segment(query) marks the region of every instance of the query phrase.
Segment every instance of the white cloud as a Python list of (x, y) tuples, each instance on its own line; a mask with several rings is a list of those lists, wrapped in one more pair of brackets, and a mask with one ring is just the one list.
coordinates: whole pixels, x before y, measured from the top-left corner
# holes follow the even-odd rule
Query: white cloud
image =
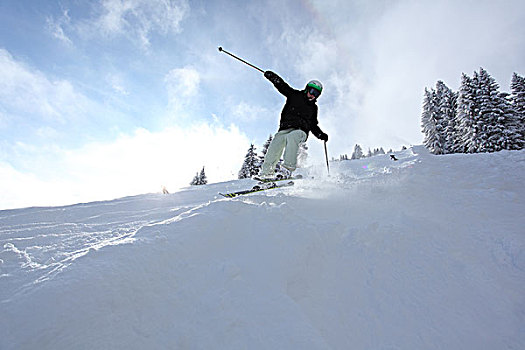
[(130, 0), (126, 1), (120, 0), (101, 0), (101, 16), (97, 19), (96, 24), (104, 34), (115, 35), (124, 35), (128, 36), (133, 40), (138, 40), (141, 46), (146, 49), (150, 46), (150, 37), (153, 32), (157, 32), (162, 34), (177, 33), (181, 31), (180, 24), (190, 9), (187, 0)]
[(56, 183), (50, 183), (39, 180), (37, 176), (33, 174), (27, 174), (16, 170), (10, 165), (6, 163), (0, 162), (0, 177), (2, 180), (0, 186), (0, 209), (5, 209), (30, 206), (37, 206), (45, 203), (41, 200), (46, 198), (48, 205), (59, 204), (54, 202), (55, 194), (54, 192), (58, 190), (64, 191), (64, 187), (60, 190)]
[(106, 80), (111, 87), (113, 91), (120, 95), (127, 96), (129, 95), (129, 93), (125, 86), (124, 80), (121, 75), (112, 73), (107, 75)]
[(9, 118), (3, 109), (2, 105), (1, 107), (0, 105), (0, 131), (3, 127), (4, 128), (7, 126)]
[(192, 105), (193, 101), (192, 99), (197, 96), (201, 79), (199, 72), (195, 68), (190, 67), (173, 69), (166, 75), (164, 80), (168, 94), (169, 106), (172, 110), (179, 112), (183, 109)]
[(47, 173), (44, 177), (37, 167), (31, 171), (22, 171), (15, 169), (9, 164), (0, 162), (0, 209), (38, 205), (56, 205), (107, 199), (143, 193), (157, 192), (165, 185), (171, 192), (188, 185), (195, 173), (205, 167), (209, 183), (234, 179), (242, 164), (245, 152), (250, 142), (235, 126), (225, 127), (218, 125), (199, 124), (188, 128), (171, 128), (158, 132), (151, 132), (144, 129), (138, 129), (132, 134), (122, 136), (110, 143), (93, 143), (76, 150), (48, 149), (42, 155), (38, 149), (19, 150), (33, 153), (23, 155), (28, 163), (33, 158), (38, 159), (35, 164), (47, 164)]
[(47, 126), (44, 126), (37, 129), (36, 133), (39, 137), (44, 138), (50, 140), (58, 137), (59, 136), (59, 132), (55, 129), (51, 127)]
[(301, 55), (297, 67), (296, 67), (303, 76), (313, 77), (307, 79), (315, 79), (315, 76), (321, 75), (325, 76), (334, 70), (338, 63), (338, 55), (339, 51), (335, 39), (327, 37), (316, 31), (306, 32), (301, 38), (301, 36), (294, 38), (300, 43), (300, 49)]
[(83, 95), (77, 92), (69, 81), (63, 80), (50, 80), (42, 73), (14, 59), (8, 51), (0, 49), (0, 91), (0, 100), (7, 113), (23, 116), (28, 118), (45, 120), (64, 123), (67, 120), (74, 118), (85, 111), (89, 102)]
[(60, 18), (56, 19), (52, 17), (48, 17), (46, 21), (47, 25), (47, 29), (50, 31), (51, 35), (58, 39), (60, 41), (68, 45), (73, 45), (72, 40), (66, 35), (62, 26), (66, 26), (70, 24), (70, 18), (67, 10), (65, 10)]
[(189, 67), (184, 67), (186, 68), (173, 69), (166, 75), (165, 80), (167, 87), (168, 91), (172, 97), (180, 96), (185, 97), (192, 97), (197, 93), (200, 81), (200, 76), (196, 69)]
[(271, 112), (266, 108), (259, 106), (251, 105), (243, 101), (233, 107), (232, 113), (236, 120), (247, 122), (252, 122), (254, 121), (268, 119), (269, 115), (273, 116), (274, 112)]

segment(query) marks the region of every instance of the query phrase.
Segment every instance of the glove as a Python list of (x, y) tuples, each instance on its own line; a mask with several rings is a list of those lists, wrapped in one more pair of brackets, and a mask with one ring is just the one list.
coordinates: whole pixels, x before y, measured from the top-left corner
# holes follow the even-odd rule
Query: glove
[(319, 139), (324, 141), (327, 142), (328, 140), (328, 135), (326, 133), (322, 133), (319, 135)]
[(270, 71), (266, 71), (265, 70), (264, 75), (268, 80), (270, 80), (277, 75), (274, 72)]
[(275, 73), (271, 71), (265, 71), (264, 75), (267, 79), (273, 83), (277, 83), (280, 79), (280, 77)]

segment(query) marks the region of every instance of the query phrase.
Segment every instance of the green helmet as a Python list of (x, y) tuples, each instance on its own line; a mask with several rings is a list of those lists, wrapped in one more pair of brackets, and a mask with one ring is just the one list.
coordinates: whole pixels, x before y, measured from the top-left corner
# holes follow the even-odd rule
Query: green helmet
[(317, 98), (321, 93), (323, 89), (322, 83), (317, 80), (312, 80), (308, 82), (305, 88), (305, 90), (309, 92)]

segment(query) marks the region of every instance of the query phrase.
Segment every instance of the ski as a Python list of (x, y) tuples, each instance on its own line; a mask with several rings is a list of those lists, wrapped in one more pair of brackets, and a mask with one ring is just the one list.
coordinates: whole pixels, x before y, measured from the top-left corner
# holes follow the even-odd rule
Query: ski
[(256, 185), (252, 187), (252, 189), (235, 192), (222, 194), (224, 193), (218, 193), (221, 195), (227, 198), (233, 198), (242, 195), (264, 191), (277, 188), (293, 186), (295, 182), (291, 181), (288, 181), (290, 182), (282, 183), (278, 184), (274, 182), (267, 182)]
[(303, 176), (299, 174), (298, 175), (290, 177), (286, 177), (278, 176), (274, 178), (262, 178), (258, 176), (255, 176), (251, 178), (253, 179), (260, 182), (261, 183), (271, 183), (289, 180), (293, 181), (294, 180), (298, 180), (303, 178)]

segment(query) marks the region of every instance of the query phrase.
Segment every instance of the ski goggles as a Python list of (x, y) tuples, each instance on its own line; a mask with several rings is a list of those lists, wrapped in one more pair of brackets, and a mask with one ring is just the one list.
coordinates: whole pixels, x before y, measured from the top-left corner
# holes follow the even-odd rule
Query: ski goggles
[(321, 92), (318, 90), (312, 87), (309, 87), (307, 90), (308, 93), (312, 95), (316, 98), (317, 98), (320, 96)]

